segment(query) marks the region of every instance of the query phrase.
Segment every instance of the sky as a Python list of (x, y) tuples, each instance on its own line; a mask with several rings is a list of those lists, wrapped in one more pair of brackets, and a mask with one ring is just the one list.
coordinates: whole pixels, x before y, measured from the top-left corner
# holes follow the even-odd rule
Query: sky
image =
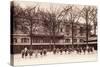
[[(56, 9), (54, 8), (58, 9), (63, 10), (61, 9), (67, 6), (72, 4), (62, 4), (52, 3), (44, 2), (40, 2), (28, 1), (15, 1), (16, 4), (19, 5), (24, 8), (29, 7), (35, 6), (36, 5), (40, 7), (41, 8), (50, 10), (48, 9)], [(74, 7), (77, 11), (77, 9), (82, 9), (84, 7), (81, 5), (74, 5)]]
[[(57, 10), (59, 13), (62, 9), (63, 10), (64, 7), (71, 5), (72, 4), (63, 4), (51, 3), (45, 2), (41, 2), (27, 1), (15, 1), (15, 4), (19, 5), (23, 8), (32, 7), (33, 5), (33, 7), (37, 5), (38, 6), (44, 10), (53, 11)], [(74, 5), (73, 10), (74, 8), (75, 14), (77, 11), (78, 13), (80, 9), (81, 10), (84, 6), (82, 5)], [(84, 20), (81, 18), (80, 21), (82, 21), (83, 24)]]

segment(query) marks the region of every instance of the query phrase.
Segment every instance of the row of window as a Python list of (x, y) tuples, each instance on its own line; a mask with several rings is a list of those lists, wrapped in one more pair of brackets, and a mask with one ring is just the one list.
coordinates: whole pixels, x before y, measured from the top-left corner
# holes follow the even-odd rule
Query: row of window
[[(35, 43), (49, 43), (53, 41), (49, 39), (48, 39), (32, 39), (32, 42)], [(21, 43), (29, 43), (29, 38), (21, 38)], [(14, 37), (13, 42), (16, 43), (18, 42), (16, 37), (15, 39)], [(58, 42), (60, 40), (55, 40), (55, 42)]]
[[(51, 43), (52, 41), (53, 40), (46, 39), (40, 40), (42, 39), (32, 39), (32, 42), (35, 43)], [(22, 38), (21, 41), (21, 43), (29, 43), (29, 38)], [(71, 41), (71, 39), (67, 39), (66, 38), (65, 43), (70, 43)], [(17, 38), (12, 39), (14, 40), (14, 43), (17, 43)], [(75, 43), (79, 41), (76, 39), (73, 39), (73, 43), (74, 41)], [(79, 40), (80, 42), (84, 42), (84, 40), (82, 39)], [(59, 40), (55, 40), (55, 42), (59, 42)]]
[[(80, 36), (83, 36), (84, 34), (85, 33), (80, 33)], [(77, 34), (73, 34), (73, 36), (77, 36), (79, 34), (75, 33)], [(71, 34), (68, 32), (67, 35), (68, 36)]]
[[(21, 38), (21, 43), (28, 43), (29, 41), (29, 39), (27, 38)], [(13, 42), (16, 43), (18, 42), (17, 38), (13, 38)]]
[[(66, 43), (70, 43), (71, 41), (71, 39), (66, 39), (65, 41)], [(74, 41), (75, 43), (79, 41), (76, 39), (73, 39), (73, 43)], [(84, 42), (84, 40), (82, 39), (79, 40), (80, 42)]]
[[(80, 29), (77, 29), (77, 26), (73, 26), (73, 33), (76, 33), (74, 34), (76, 37), (77, 33), (77, 30), (79, 30), (79, 32), (80, 36), (81, 36), (85, 35), (83, 34), (85, 31), (83, 27), (80, 27)], [(67, 35), (70, 35), (70, 25), (66, 25), (66, 31)], [(60, 32), (63, 32), (63, 28), (62, 27)]]

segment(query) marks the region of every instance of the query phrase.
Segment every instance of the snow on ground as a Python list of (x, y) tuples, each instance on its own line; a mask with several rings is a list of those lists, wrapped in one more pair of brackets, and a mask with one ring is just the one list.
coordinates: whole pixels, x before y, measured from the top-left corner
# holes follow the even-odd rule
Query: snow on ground
[(15, 67), (17, 65), (27, 65), (40, 64), (46, 64), (59, 63), (64, 63), (75, 62), (79, 62), (92, 61), (96, 61), (97, 59), (97, 52), (96, 51), (90, 54), (86, 53), (85, 55), (83, 54), (79, 55), (81, 54), (76, 54), (76, 52), (69, 54), (65, 54), (64, 51), (62, 55), (60, 54), (56, 54), (55, 56), (52, 52), (48, 52), (46, 56), (42, 56), (38, 55), (38, 57), (35, 57), (34, 53), (33, 56), (31, 58), (28, 56), (25, 58), (21, 58), (21, 54), (15, 54), (14, 57), (14, 63)]

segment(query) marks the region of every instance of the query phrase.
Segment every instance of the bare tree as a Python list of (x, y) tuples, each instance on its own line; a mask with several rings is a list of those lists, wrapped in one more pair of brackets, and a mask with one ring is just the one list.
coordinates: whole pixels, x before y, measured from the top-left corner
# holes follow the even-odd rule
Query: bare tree
[(61, 19), (58, 18), (62, 15), (60, 15), (60, 11), (57, 10), (59, 9), (52, 9), (54, 10), (50, 9), (50, 11), (46, 10), (46, 11), (41, 10), (40, 14), (41, 13), (43, 23), (42, 24), (48, 32), (50, 36), (51, 41), (53, 44), (53, 49), (55, 49), (56, 36), (60, 35), (59, 34), (59, 31), (60, 27)]
[(97, 23), (97, 8), (94, 6), (92, 7), (91, 8), (90, 18), (89, 18), (91, 22), (92, 24), (93, 22), (94, 31), (94, 33), (93, 31), (94, 35), (96, 35), (96, 31)]
[(88, 38), (90, 34), (90, 30), (91, 31), (89, 27), (91, 24), (92, 22), (94, 25), (94, 30), (96, 31), (97, 20), (96, 16), (96, 12), (97, 12), (95, 8), (96, 7), (90, 6), (84, 6), (84, 8), (82, 10), (81, 16), (85, 19), (86, 25), (86, 42), (88, 46)]
[(34, 27), (36, 29), (36, 24), (37, 26), (39, 18), (38, 13), (37, 6), (30, 7), (24, 8), (19, 7), (21, 6), (16, 6), (14, 3), (13, 5), (12, 9), (13, 7), (13, 13), (14, 11), (13, 16), (14, 20), (13, 21), (14, 25), (13, 28), (16, 24), (17, 28), (19, 28), (19, 30), (23, 31), (25, 33), (29, 34), (30, 38), (30, 46), (31, 44), (30, 49), (32, 49), (32, 38), (33, 32), (37, 32), (35, 31), (37, 30), (33, 31), (32, 31)]
[(13, 27), (12, 29), (12, 33), (16, 32), (15, 31), (20, 29), (20, 24), (22, 23), (20, 23), (22, 20), (22, 18), (20, 18), (22, 12), (23, 14), (23, 9), (18, 5), (14, 5), (16, 4), (12, 1), (11, 4), (11, 22), (13, 23), (11, 23)]
[[(75, 8), (73, 7), (75, 6), (71, 5), (69, 6), (67, 7), (67, 5), (64, 9), (65, 14), (64, 15), (66, 19), (64, 22), (64, 26), (65, 25), (69, 23), (71, 24), (71, 28), (72, 38), (72, 48), (73, 50), (73, 46), (74, 42), (73, 43), (74, 38), (75, 34), (74, 36), (75, 32), (74, 27), (76, 23), (78, 23), (80, 16), (81, 10), (79, 9), (76, 10), (80, 11), (78, 12), (74, 11), (77, 9)], [(70, 8), (68, 11), (68, 7)]]
[(44, 21), (43, 25), (48, 31), (49, 29), (49, 33), (51, 37), (52, 41), (54, 44), (54, 49), (55, 47), (55, 37), (57, 25), (56, 17), (55, 13), (52, 13), (48, 12), (44, 14), (46, 15), (43, 17), (43, 23)]

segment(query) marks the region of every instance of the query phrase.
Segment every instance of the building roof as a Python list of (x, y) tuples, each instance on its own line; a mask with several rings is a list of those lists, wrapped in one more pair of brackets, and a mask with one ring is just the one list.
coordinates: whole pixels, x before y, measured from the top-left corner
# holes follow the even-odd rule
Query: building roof
[[(88, 38), (88, 42), (97, 42), (97, 37), (91, 37), (89, 38)], [(87, 42), (87, 41), (83, 41), (86, 42)]]
[[(46, 34), (48, 35), (44, 34), (32, 34), (31, 36), (34, 37), (41, 37), (39, 38), (46, 37), (54, 37), (53, 35)], [(15, 36), (30, 36), (29, 34), (12, 34)], [(55, 37), (55, 38), (63, 38), (64, 36), (65, 35), (57, 34), (59, 35), (55, 35)]]

